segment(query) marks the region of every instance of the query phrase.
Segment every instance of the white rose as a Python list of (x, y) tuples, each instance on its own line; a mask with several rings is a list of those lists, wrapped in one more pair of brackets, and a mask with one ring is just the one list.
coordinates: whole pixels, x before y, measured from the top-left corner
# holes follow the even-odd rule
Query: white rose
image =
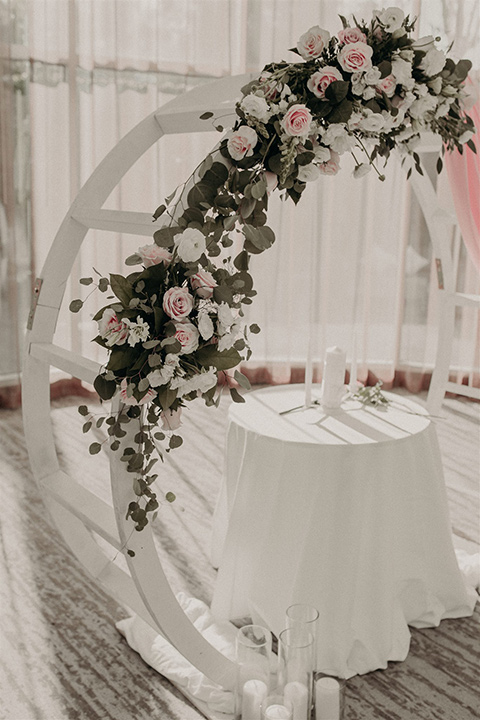
[(198, 327), (200, 334), (204, 340), (209, 340), (212, 336), (214, 332), (214, 327), (213, 322), (208, 313), (209, 312), (199, 312), (198, 319)]
[(230, 155), (234, 160), (239, 160), (251, 156), (258, 141), (258, 137), (256, 132), (251, 126), (243, 125), (231, 134), (227, 142), (227, 148)]
[(363, 76), (365, 82), (369, 85), (376, 85), (380, 81), (381, 77), (381, 73), (378, 67), (374, 66), (366, 71)]
[(245, 113), (257, 119), (262, 122), (268, 122), (270, 115), (270, 110), (267, 102), (264, 97), (253, 94), (249, 94), (241, 100), (240, 106)]
[(441, 72), (446, 62), (446, 57), (444, 53), (433, 46), (432, 48), (428, 50), (421, 62), (419, 67), (422, 69), (427, 76), (434, 76)]
[(377, 132), (383, 129), (384, 125), (384, 120), (383, 116), (379, 113), (374, 113), (370, 110), (369, 113), (366, 117), (364, 117), (360, 123), (360, 128), (367, 132)]
[(195, 228), (187, 228), (180, 234), (175, 236), (175, 245), (179, 258), (184, 262), (196, 262), (206, 250), (206, 242), (205, 237), (201, 231)]
[(411, 79), (412, 75), (412, 67), (410, 62), (404, 60), (400, 57), (394, 57), (392, 60), (392, 75), (396, 78), (397, 82), (403, 85)]
[(222, 302), (218, 307), (217, 311), (219, 320), (222, 325), (228, 328), (232, 325), (234, 321), (234, 317), (232, 311), (227, 303)]
[(309, 182), (316, 181), (320, 175), (320, 171), (318, 167), (313, 163), (309, 163), (308, 165), (304, 165), (299, 167), (297, 177), (299, 181), (304, 182)]
[(376, 13), (377, 18), (387, 32), (392, 33), (401, 28), (403, 22), (405, 17), (403, 10), (396, 7), (391, 7)]
[(409, 109), (410, 116), (416, 120), (422, 120), (426, 114), (435, 110), (437, 106), (437, 99), (433, 96), (428, 95), (419, 98), (413, 102)]

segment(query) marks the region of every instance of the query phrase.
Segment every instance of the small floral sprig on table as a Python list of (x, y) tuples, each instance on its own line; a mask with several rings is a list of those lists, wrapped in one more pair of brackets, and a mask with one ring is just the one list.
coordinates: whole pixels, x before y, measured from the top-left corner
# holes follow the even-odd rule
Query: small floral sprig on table
[[(473, 151), (474, 123), (466, 113), (470, 97), (464, 85), (471, 63), (465, 59), (456, 63), (435, 46), (434, 37), (412, 39), (413, 21), (396, 7), (375, 12), (369, 24), (340, 16), (343, 26), (335, 36), (315, 25), (302, 35), (293, 51), (302, 58), (302, 62), (268, 64), (259, 76), (244, 87), (236, 108), (237, 122), (185, 183), (156, 210), (153, 217), (161, 226), (153, 235), (154, 242), (141, 247), (125, 261), (128, 266), (142, 265), (142, 269), (125, 276), (118, 274), (79, 281), (105, 292), (111, 291), (110, 302), (94, 316), (99, 328), (95, 341), (108, 351), (108, 361), (94, 383), (101, 400), (109, 400), (118, 392), (122, 403), (117, 416), (95, 418), (86, 406), (81, 406), (85, 431), (106, 424), (110, 450), (119, 450), (127, 422), (139, 423), (133, 446), (124, 447), (121, 459), (132, 474), (135, 497), (126, 512), (140, 531), (160, 505), (153, 485), (158, 475), (152, 472), (156, 457), (181, 445), (180, 416), (185, 403), (201, 397), (207, 405), (219, 404), (218, 382), (222, 375), (234, 402), (244, 401), (237, 387), (249, 388), (248, 379), (235, 369), (250, 356), (249, 335), (260, 331), (256, 324), (246, 325), (244, 310), (256, 294), (250, 269), (251, 256), (264, 252), (276, 239), (267, 223), (268, 198), (275, 190), (298, 203), (308, 183), (324, 175), (333, 176), (340, 170), (340, 157), (348, 151), (354, 158), (357, 179), (373, 169), (384, 179), (376, 164), (382, 159), (385, 164), (395, 149), (412, 166), (422, 173), (416, 149), (422, 132), (431, 131), (443, 140), (442, 152), (463, 149), (465, 144)], [(387, 401), (377, 388), (361, 391), (360, 400), (377, 405)], [(85, 301), (73, 300), (69, 308), (77, 313)], [(99, 452), (103, 444), (95, 442), (90, 445), (91, 454)], [(206, 111), (200, 118), (208, 121), (214, 114)], [(167, 493), (166, 500), (174, 500), (174, 493)], [(213, 126), (223, 131), (215, 117)], [(443, 169), (440, 157), (436, 169)]]
[(382, 383), (380, 380), (375, 386), (360, 386), (355, 393), (350, 393), (349, 399), (354, 399), (359, 401), (365, 405), (372, 405), (375, 407), (382, 407), (386, 408), (391, 402), (381, 391)]

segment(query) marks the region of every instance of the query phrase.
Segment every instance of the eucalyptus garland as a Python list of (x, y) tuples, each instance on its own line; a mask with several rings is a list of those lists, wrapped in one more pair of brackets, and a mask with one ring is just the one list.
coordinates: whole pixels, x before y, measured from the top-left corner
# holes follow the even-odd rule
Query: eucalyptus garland
[[(267, 223), (268, 198), (274, 190), (298, 203), (307, 184), (322, 175), (337, 175), (342, 154), (351, 153), (355, 162), (354, 176), (359, 178), (373, 169), (381, 180), (385, 178), (378, 164), (385, 164), (394, 149), (402, 156), (407, 172), (423, 172), (416, 149), (422, 132), (430, 131), (442, 137), (442, 152), (476, 148), (471, 139), (476, 128), (466, 111), (470, 98), (464, 82), (472, 64), (464, 59), (456, 63), (437, 48), (433, 36), (412, 40), (413, 22), (395, 7), (376, 12), (369, 24), (340, 16), (343, 26), (335, 37), (317, 26), (308, 29), (292, 51), (301, 57), (301, 62), (268, 64), (257, 78), (242, 89), (242, 97), (236, 105), (237, 122), (185, 183), (154, 212), (153, 219), (163, 225), (153, 234), (153, 241), (126, 259), (127, 266), (143, 265), (131, 274), (82, 278), (81, 283), (112, 295), (94, 317), (99, 326), (95, 341), (108, 351), (108, 361), (93, 383), (103, 402), (120, 393), (121, 408), (117, 414), (94, 416), (84, 404), (78, 410), (84, 417), (83, 431), (106, 426), (106, 440), (90, 444), (90, 454), (98, 453), (105, 442), (113, 452), (121, 448), (121, 458), (133, 478), (133, 496), (126, 513), (140, 531), (157, 512), (160, 501), (154, 486), (158, 459), (183, 444), (179, 429), (182, 407), (200, 396), (208, 406), (218, 405), (223, 387), (227, 387), (234, 402), (245, 401), (237, 388), (250, 389), (248, 379), (236, 368), (251, 357), (250, 336), (261, 329), (245, 321), (245, 310), (256, 294), (250, 268), (250, 257), (271, 248), (276, 236)], [(133, 420), (139, 425), (132, 443), (124, 447), (125, 426)], [(200, 116), (224, 132), (212, 112)], [(85, 301), (73, 300), (69, 308), (77, 313)], [(175, 500), (175, 494), (169, 491), (160, 500)], [(440, 172), (443, 164), (440, 156), (436, 168)]]

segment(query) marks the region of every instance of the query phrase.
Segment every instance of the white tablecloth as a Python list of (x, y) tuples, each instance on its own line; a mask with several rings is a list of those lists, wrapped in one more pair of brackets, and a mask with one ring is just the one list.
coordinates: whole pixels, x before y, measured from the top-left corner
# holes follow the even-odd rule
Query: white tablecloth
[(340, 410), (326, 414), (319, 406), (282, 415), (281, 411), (303, 405), (303, 386), (283, 386), (249, 393), (245, 404), (231, 406), (227, 439), (225, 476), (214, 519), (211, 562), (219, 569), (212, 605), (214, 617), (233, 619), (249, 616), (278, 634), (285, 626), (285, 609), (292, 603), (309, 603), (319, 610), (317, 670), (344, 677), (386, 667), (388, 660), (403, 660), (407, 656), (410, 639), (409, 624), (416, 627), (437, 626), (442, 618), (471, 615), (477, 595), (467, 587), (460, 574), (453, 549), (441, 461), (434, 425), (419, 405), (399, 396), (386, 394), (393, 402), (385, 411), (350, 400)]

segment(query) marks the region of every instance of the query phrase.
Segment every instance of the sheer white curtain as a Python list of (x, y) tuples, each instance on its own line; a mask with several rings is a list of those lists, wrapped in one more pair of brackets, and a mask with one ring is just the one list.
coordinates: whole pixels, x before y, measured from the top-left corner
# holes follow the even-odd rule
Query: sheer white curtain
[[(367, 18), (378, 3), (361, 0), (48, 0), (32, 0), (28, 3), (31, 65), (32, 193), (33, 234), (37, 275), (59, 224), (83, 182), (117, 141), (143, 118), (178, 93), (219, 76), (260, 70), (267, 61), (297, 58), (287, 51), (304, 31), (316, 23), (335, 33), (341, 26), (338, 13)], [(355, 327), (360, 379), (365, 380), (369, 371), (389, 384), (399, 369), (419, 379), (434, 361), (436, 334), (435, 279), (432, 268), (430, 243), (404, 174), (395, 163), (389, 163), (384, 184), (373, 175), (354, 181), (347, 156), (342, 157), (342, 173), (311, 185), (297, 208), (272, 197), (269, 221), (278, 236), (274, 247), (254, 260), (253, 269), (258, 295), (251, 309), (251, 318), (263, 328), (255, 342), (251, 368), (260, 368), (255, 377), (281, 382), (301, 380), (309, 335), (313, 336), (313, 355), (319, 369), (326, 347), (336, 344), (350, 352)], [(189, 173), (218, 139), (216, 132), (189, 136), (171, 136), (163, 140), (135, 165), (106, 203), (108, 207), (151, 212)], [(461, 37), (458, 55), (471, 56), (475, 41), (476, 4), (468, 0), (399, 2), (395, 3), (419, 18), (419, 34), (441, 34), (446, 42)], [(146, 239), (91, 231), (84, 244), (64, 302), (81, 294), (77, 278), (92, 274), (92, 266), (103, 273), (123, 271), (123, 258)], [(97, 351), (90, 341), (96, 328), (90, 318), (104, 299), (94, 295), (82, 317), (62, 310), (56, 341), (91, 356)], [(460, 324), (457, 363), (468, 371), (474, 366), (477, 345), (471, 317)], [(462, 251), (459, 260), (464, 290), (478, 291), (478, 280)]]

